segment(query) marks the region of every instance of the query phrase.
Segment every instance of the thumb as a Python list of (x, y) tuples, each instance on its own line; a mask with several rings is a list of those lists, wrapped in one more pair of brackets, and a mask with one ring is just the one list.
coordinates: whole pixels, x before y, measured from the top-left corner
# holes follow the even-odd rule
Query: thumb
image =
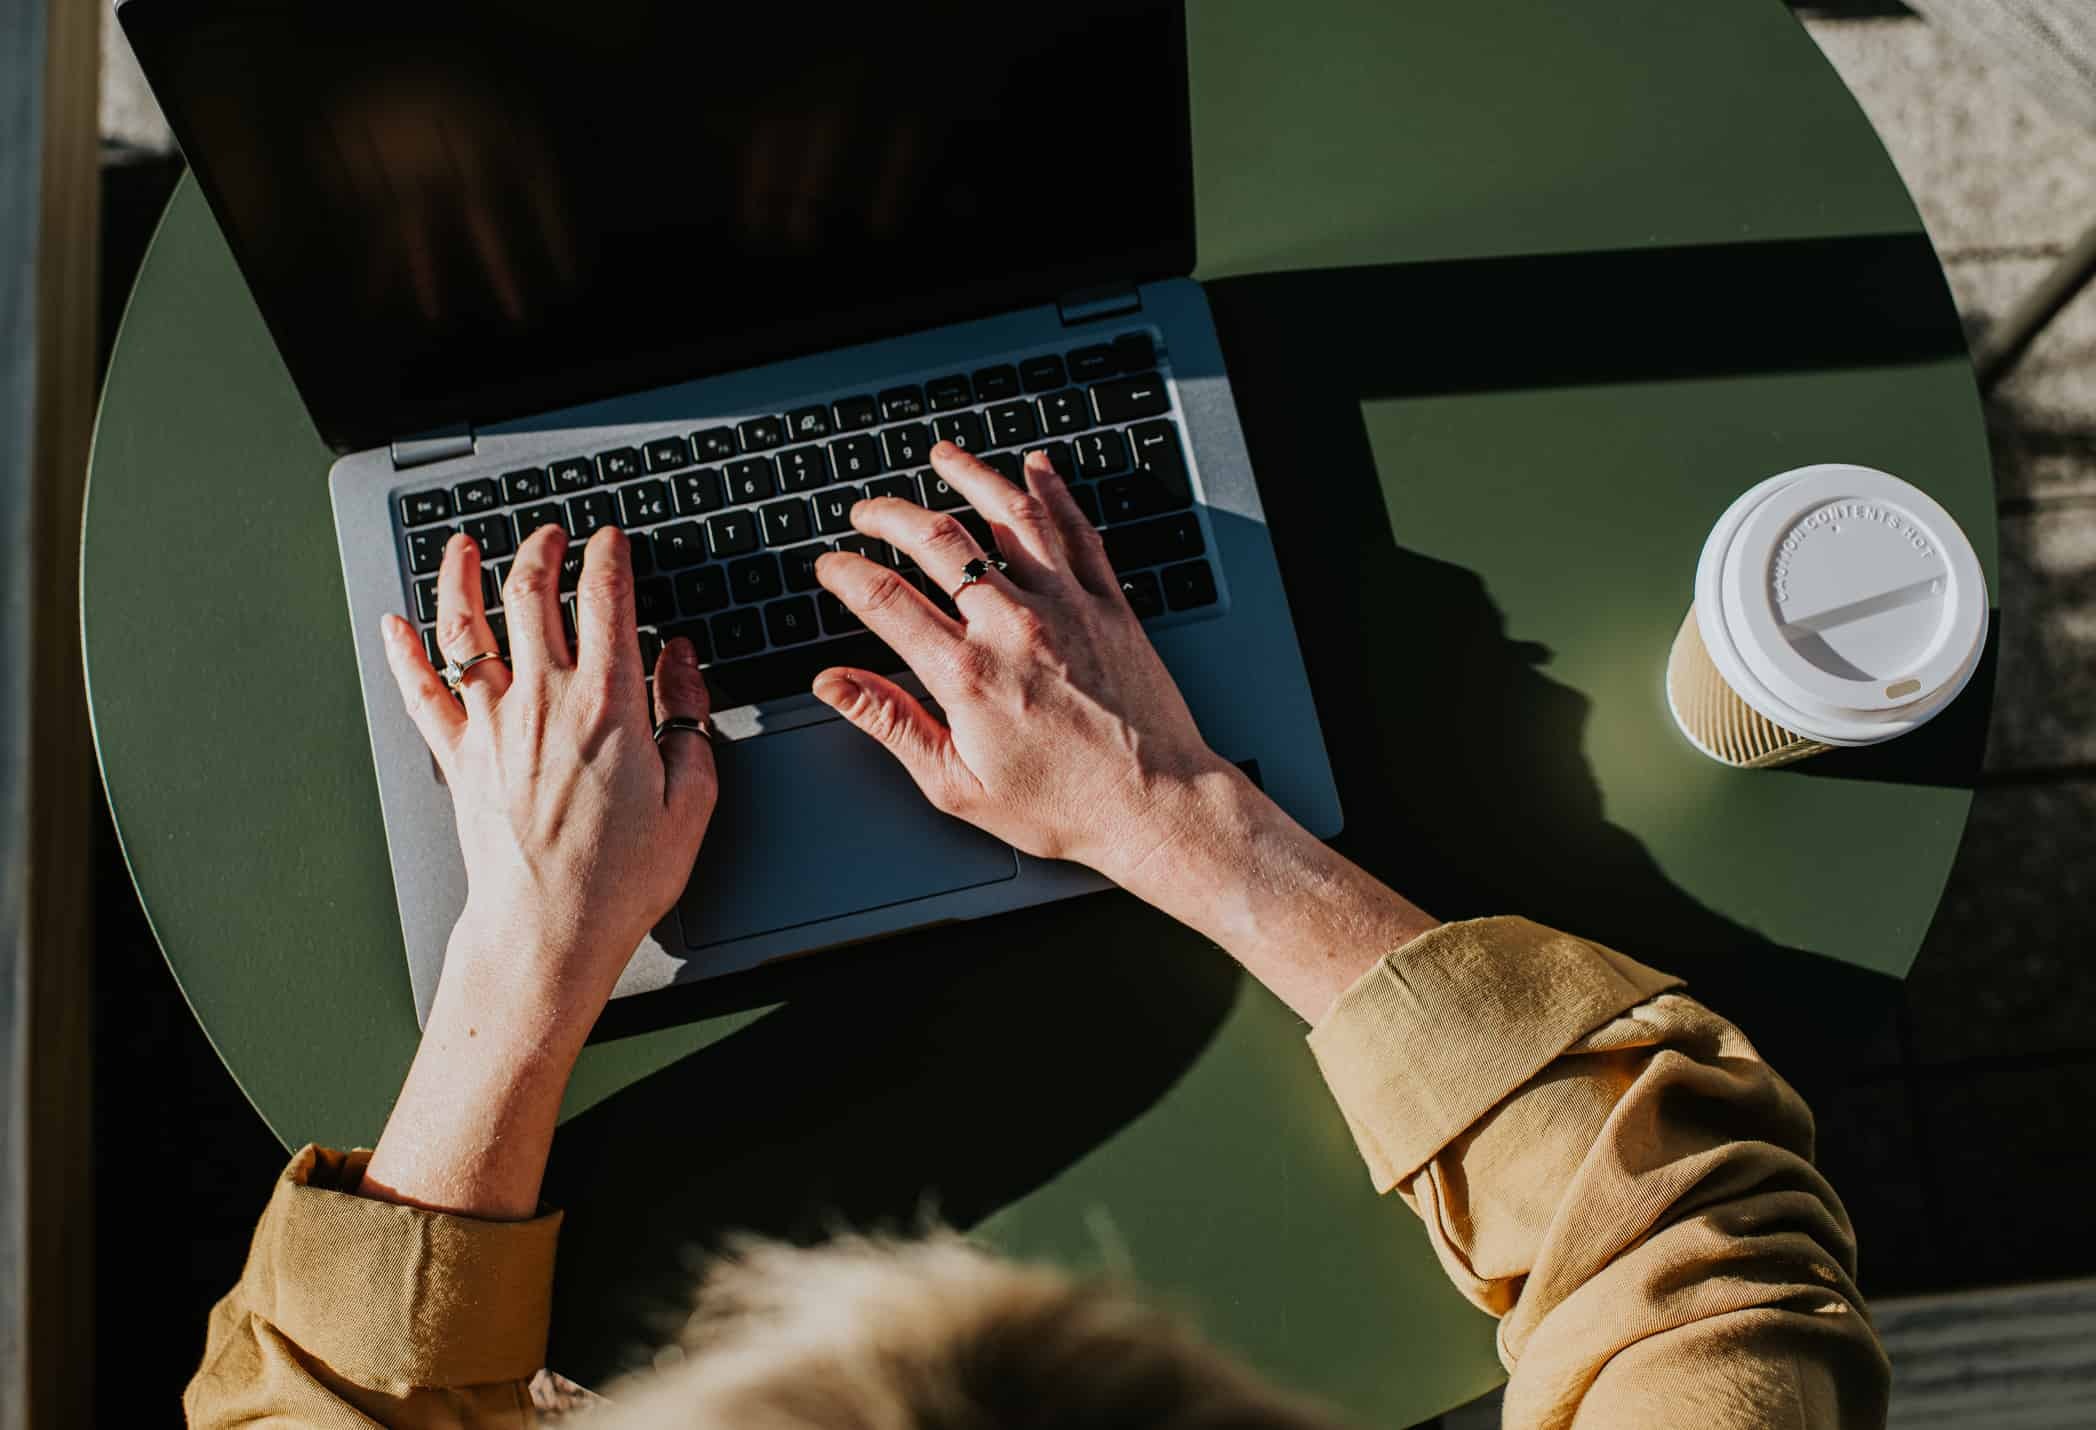
[[(678, 820), (705, 820), (719, 786), (710, 737), (689, 731), (664, 731), (657, 743), (665, 774), (665, 805)], [(689, 640), (681, 637), (667, 641), (657, 658), (654, 685), (654, 714), (657, 725), (672, 718), (693, 719), (704, 725), (710, 713), (710, 694), (697, 664), (696, 652)]]
[(980, 787), (955, 750), (949, 729), (928, 712), (920, 701), (888, 679), (863, 670), (834, 667), (819, 674), (814, 681), (813, 693), (892, 753), (935, 807), (955, 814)]

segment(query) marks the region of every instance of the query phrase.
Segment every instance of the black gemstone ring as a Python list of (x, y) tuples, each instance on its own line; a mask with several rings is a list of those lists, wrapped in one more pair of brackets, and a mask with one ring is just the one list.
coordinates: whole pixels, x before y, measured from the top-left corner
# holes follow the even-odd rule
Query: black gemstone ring
[(980, 581), (992, 571), (1002, 572), (1008, 570), (1008, 561), (994, 553), (987, 556), (974, 558), (964, 564), (960, 581), (952, 594), (956, 598), (961, 590)]

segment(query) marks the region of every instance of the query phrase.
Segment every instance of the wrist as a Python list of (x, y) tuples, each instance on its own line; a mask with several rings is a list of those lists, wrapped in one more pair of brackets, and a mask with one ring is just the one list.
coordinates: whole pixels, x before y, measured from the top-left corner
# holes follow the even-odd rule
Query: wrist
[(489, 1051), (512, 1044), (545, 1052), (577, 1053), (609, 996), (609, 987), (598, 988), (590, 959), (540, 930), (515, 928), (510, 921), (491, 917), (469, 901), (450, 938), (431, 1019), (473, 1028), (472, 1037), (493, 1040)]
[(1247, 847), (1267, 829), (1293, 824), (1237, 767), (1211, 754), (1198, 768), (1159, 787), (1111, 858), (1096, 867), (1127, 891), (1189, 923), (1186, 906), (1200, 903), (1201, 892), (1232, 876)]

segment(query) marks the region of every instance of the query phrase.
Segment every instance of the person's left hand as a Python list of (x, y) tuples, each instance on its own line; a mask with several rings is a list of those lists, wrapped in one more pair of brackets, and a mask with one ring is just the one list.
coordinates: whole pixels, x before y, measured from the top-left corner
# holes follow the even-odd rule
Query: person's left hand
[[(654, 741), (638, 646), (628, 540), (613, 527), (591, 538), (576, 591), (576, 651), (564, 633), (558, 577), (567, 539), (556, 525), (528, 536), (509, 570), (504, 590), (512, 662), (482, 661), (464, 675), (460, 700), (431, 667), (414, 628), (396, 615), (386, 618), (386, 645), (395, 680), (451, 791), (470, 892), (447, 956), (440, 992), (470, 983), (476, 1005), (522, 998), (531, 1009), (587, 1031), (639, 942), (682, 894), (717, 798), (717, 778), (710, 742), (696, 732), (672, 731)], [(481, 561), (477, 546), (463, 534), (450, 540), (438, 579), (438, 644), (454, 661), (497, 648), (481, 599)], [(667, 642), (655, 669), (654, 719), (708, 717), (709, 696), (689, 641)]]

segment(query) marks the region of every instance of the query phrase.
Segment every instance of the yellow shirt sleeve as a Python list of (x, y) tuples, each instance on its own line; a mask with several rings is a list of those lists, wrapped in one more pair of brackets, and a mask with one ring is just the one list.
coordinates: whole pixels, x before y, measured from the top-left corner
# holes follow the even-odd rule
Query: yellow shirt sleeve
[(544, 1364), (559, 1214), (518, 1222), (497, 1222), (431, 1212), (354, 1195), (370, 1153), (340, 1153), (307, 1145), (290, 1160), (259, 1223), (241, 1280), (210, 1314), (204, 1357), (183, 1398), (192, 1427), (265, 1422), (323, 1426), (531, 1425), (534, 1416), (526, 1382)]
[(1396, 1189), (1422, 1218), (1445, 1271), (1476, 1304), (1501, 1318), (1498, 1351), (1509, 1372), (1505, 1427), (1695, 1427), (1699, 1430), (1883, 1426), (1890, 1370), (1855, 1284), (1855, 1234), (1836, 1195), (1813, 1168), (1811, 1112), (1735, 1027), (1676, 990), (1680, 982), (1605, 948), (1519, 919), (1495, 918), (1441, 926), (1388, 955), (1351, 987), (1310, 1035), (1310, 1045), (1379, 1190)]

